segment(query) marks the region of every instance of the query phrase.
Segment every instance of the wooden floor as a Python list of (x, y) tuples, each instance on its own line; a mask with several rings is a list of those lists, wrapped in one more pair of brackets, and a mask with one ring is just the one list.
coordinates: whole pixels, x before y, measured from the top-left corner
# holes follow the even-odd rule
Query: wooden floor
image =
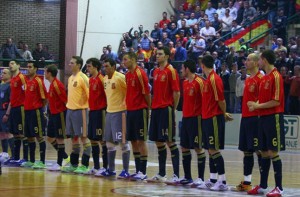
[[(2, 175), (0, 175), (0, 197), (19, 197), (17, 196), (29, 197), (56, 196), (54, 197), (83, 196), (87, 197), (92, 196), (107, 196), (111, 197), (118, 196), (184, 196), (214, 196), (233, 197), (248, 195), (245, 193), (241, 193), (229, 191), (223, 192), (216, 192), (203, 190), (193, 189), (186, 187), (165, 186), (164, 184), (152, 184), (141, 182), (136, 182), (112, 179), (107, 179), (84, 175), (67, 174), (58, 172), (50, 172), (46, 170), (35, 170), (22, 168), (2, 167)], [(285, 196), (296, 197), (300, 196), (300, 151), (286, 151), (281, 153), (281, 158), (283, 162), (283, 180)], [(242, 153), (237, 150), (237, 147), (231, 147), (227, 146), (223, 153), (225, 164), (227, 181), (231, 187), (237, 184), (243, 179), (242, 170)], [(158, 169), (157, 156), (157, 150), (153, 143), (149, 143), (149, 159), (147, 173), (149, 178), (156, 174)], [(50, 165), (56, 161), (56, 152), (48, 145), (47, 152), (47, 164)], [(253, 175), (253, 184), (258, 184), (259, 182), (257, 163), (255, 158), (255, 165)], [(274, 185), (273, 171), (271, 167), (269, 179), (269, 189), (273, 189)], [(172, 176), (172, 170), (170, 157), (168, 152), (168, 161), (167, 166), (168, 172), (168, 176)], [(117, 153), (117, 161), (116, 159), (118, 173), (122, 168), (121, 164), (120, 153)], [(192, 170), (195, 179), (197, 173), (196, 169), (195, 154), (194, 156)], [(134, 165), (133, 158), (131, 155), (130, 171), (134, 173)], [(205, 178), (208, 178), (209, 174), (208, 162), (207, 160)], [(181, 175), (183, 175), (183, 171), (181, 168)]]

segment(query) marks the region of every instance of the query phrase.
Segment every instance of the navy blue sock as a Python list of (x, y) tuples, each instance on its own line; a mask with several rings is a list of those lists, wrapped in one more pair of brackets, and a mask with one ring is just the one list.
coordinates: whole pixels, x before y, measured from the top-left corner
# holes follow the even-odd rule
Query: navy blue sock
[(192, 179), (191, 172), (191, 164), (192, 156), (190, 150), (187, 151), (183, 152), (182, 153), (182, 161), (184, 172), (184, 177), (187, 179)]
[(260, 186), (265, 189), (266, 188), (268, 187), (267, 180), (268, 182), (269, 171), (271, 163), (271, 159), (268, 157), (262, 157), (261, 164), (261, 175)]
[(273, 166), (274, 172), (275, 183), (277, 187), (281, 190), (283, 190), (282, 185), (282, 162), (279, 156), (280, 155), (278, 155), (273, 158), (272, 159)]
[(159, 169), (159, 175), (161, 176), (165, 176), (166, 174), (166, 165), (167, 153), (166, 146), (164, 145), (156, 148), (158, 148), (158, 153)]

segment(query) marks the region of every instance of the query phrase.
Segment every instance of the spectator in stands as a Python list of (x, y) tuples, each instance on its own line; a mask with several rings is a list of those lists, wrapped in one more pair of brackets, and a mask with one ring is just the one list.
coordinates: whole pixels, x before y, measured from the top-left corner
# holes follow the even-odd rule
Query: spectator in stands
[(112, 59), (117, 62), (118, 58), (118, 56), (116, 52), (112, 51), (112, 46), (111, 45), (107, 45), (107, 57), (108, 59)]
[(184, 30), (180, 30), (179, 33), (179, 35), (176, 41), (177, 43), (177, 41), (181, 41), (182, 46), (185, 47), (186, 47), (186, 44), (188, 40), (186, 36), (185, 38), (185, 34)]
[[(8, 59), (15, 59), (19, 58), (22, 59), (22, 57), (19, 52), (16, 46), (13, 42), (12, 38), (7, 38), (6, 43), (2, 45), (0, 52), (0, 58)], [(8, 67), (9, 63), (10, 60), (8, 61), (3, 61), (3, 65), (4, 67)]]
[(213, 43), (213, 39), (209, 38), (210, 39), (207, 39), (206, 48), (205, 52), (206, 51), (210, 52), (211, 55), (214, 51), (216, 51), (217, 48), (214, 42)]
[(214, 16), (214, 20), (215, 21), (211, 22), (212, 27), (214, 27), (216, 32), (217, 32), (221, 31), (222, 27), (222, 25), (220, 21), (218, 19), (219, 17), (217, 13), (215, 13)]
[(221, 61), (222, 62), (224, 62), (226, 58), (226, 57), (229, 53), (229, 50), (228, 45), (227, 47), (224, 43), (224, 39), (220, 39), (218, 42), (218, 45), (217, 50), (219, 58)]
[(214, 65), (216, 73), (219, 74), (221, 73), (221, 68), (222, 64), (220, 58), (219, 60), (218, 54), (215, 50), (212, 54), (212, 56), (214, 60)]
[(278, 12), (277, 16), (274, 17), (273, 22), (273, 26), (274, 28), (273, 33), (278, 36), (278, 37), (283, 39), (283, 45), (286, 45), (286, 38), (287, 34), (286, 30), (287, 24), (287, 16), (284, 15), (284, 11), (281, 7), (278, 11)]
[(237, 12), (237, 16), (236, 20), (239, 25), (241, 25), (243, 20), (243, 16), (245, 8), (244, 7), (244, 2), (243, 1), (239, 1), (239, 8)]
[(43, 61), (48, 60), (50, 59), (50, 55), (47, 51), (43, 49), (43, 47), (42, 43), (37, 43), (36, 45), (36, 49), (32, 52), (33, 59), (38, 62), (36, 62), (38, 67), (42, 67), (45, 66), (45, 62)]
[(177, 31), (178, 31), (176, 25), (176, 23), (172, 22), (171, 24), (171, 28), (169, 33), (169, 37), (171, 40), (172, 41), (175, 43), (176, 43), (176, 39)]
[(198, 59), (198, 55), (199, 56), (203, 54), (206, 47), (205, 42), (205, 40), (200, 35), (200, 33), (197, 34), (195, 39), (191, 41), (191, 43), (189, 47), (189, 49), (191, 49), (192, 54), (191, 59), (193, 59), (196, 63)]
[(216, 9), (212, 7), (212, 3), (209, 1), (207, 5), (207, 9), (205, 10), (205, 14), (207, 14), (208, 18), (209, 21), (213, 22), (214, 20), (214, 16), (213, 16), (215, 12), (216, 14)]
[(208, 20), (208, 15), (206, 14), (204, 14), (204, 16), (200, 18), (199, 18), (197, 23), (198, 23), (200, 28), (206, 27), (205, 26), (205, 22), (210, 20)]
[(277, 38), (277, 46), (274, 50), (274, 52), (279, 54), (280, 49), (281, 50), (283, 50), (287, 51), (287, 49), (283, 44), (283, 39), (281, 38)]
[(243, 97), (244, 90), (246, 78), (248, 77), (247, 75), (247, 71), (245, 66), (244, 65), (241, 69), (241, 76), (237, 78), (236, 87), (236, 99), (237, 97), (235, 108), (236, 113), (241, 113), (242, 109), (241, 109)]
[(190, 28), (186, 26), (186, 21), (185, 20), (181, 20), (181, 28), (178, 28), (178, 35), (183, 29), (184, 33), (185, 38), (189, 32), (190, 34)]
[(225, 15), (224, 17), (220, 19), (220, 21), (222, 24), (222, 28), (221, 33), (222, 31), (221, 35), (225, 40), (231, 38), (231, 35), (229, 34), (231, 31), (233, 18), (229, 15), (230, 10), (227, 7), (225, 10)]
[(128, 33), (132, 41), (132, 46), (135, 52), (136, 50), (137, 52), (137, 45), (138, 47), (140, 37), (139, 36), (139, 32), (138, 31), (134, 31), (134, 35), (131, 34), (131, 32), (133, 28), (133, 26), (129, 31), (129, 33)]
[(224, 63), (226, 62), (222, 63), (220, 76), (222, 79), (223, 84), (224, 88), (224, 96), (226, 103), (226, 112), (229, 112), (231, 108), (230, 103), (230, 93), (229, 78), (230, 74), (227, 67), (226, 63)]
[(201, 8), (198, 4), (195, 9), (195, 13), (194, 11), (195, 15), (195, 18), (198, 19), (202, 16), (203, 12), (202, 10), (201, 12)]
[(236, 89), (237, 85), (237, 79), (242, 75), (238, 72), (237, 68), (237, 64), (235, 63), (234, 63), (231, 65), (232, 69), (229, 78), (230, 96), (230, 112), (233, 113), (237, 113), (241, 112), (239, 111), (237, 105), (238, 107), (237, 101), (238, 101)]
[(156, 53), (157, 49), (154, 44), (155, 43), (151, 43), (150, 46), (149, 57), (149, 61), (152, 63), (156, 62)]
[(277, 3), (277, 1), (273, 0), (267, 0), (267, 7), (266, 11), (269, 12), (268, 16), (268, 20), (272, 23), (273, 26), (273, 20), (276, 15), (276, 9), (278, 8)]
[(171, 29), (171, 23), (175, 23), (175, 27), (177, 23), (177, 21), (174, 15), (171, 15), (170, 18), (170, 24), (169, 22), (167, 26), (170, 31)]
[(290, 70), (294, 69), (292, 68), (292, 64), (291, 60), (287, 57), (287, 53), (286, 49), (283, 48), (279, 50), (279, 59), (276, 60), (274, 64), (274, 66), (278, 69), (276, 70), (280, 70), (281, 67), (285, 67), (289, 70)]
[(184, 12), (182, 4), (181, 6), (180, 4), (179, 9), (176, 9), (172, 4), (170, 0), (169, 3), (175, 14), (177, 19), (181, 18), (180, 17), (180, 14)]
[(228, 8), (230, 11), (230, 16), (234, 19), (232, 20), (236, 20), (237, 16), (237, 11), (236, 7), (232, 6), (234, 5), (232, 0), (230, 0), (228, 4)]
[(102, 65), (107, 58), (108, 60), (108, 51), (106, 46), (104, 46), (102, 50), (102, 55), (100, 57), (100, 61)]
[(187, 22), (187, 26), (191, 28), (197, 23), (198, 19), (195, 18), (195, 14), (193, 11), (190, 15), (190, 17)]
[(291, 82), (290, 90), (289, 95), (289, 104), (290, 114), (293, 115), (300, 115), (300, 65), (296, 65), (294, 68), (294, 76), (290, 78)]
[(239, 71), (244, 65), (245, 67), (246, 56), (247, 56), (245, 52), (245, 50), (246, 49), (242, 48), (237, 51), (238, 53), (237, 61), (238, 69)]
[(191, 31), (193, 32), (191, 34), (194, 39), (199, 32), (200, 32), (198, 24), (196, 24), (192, 27)]
[(233, 70), (232, 67), (233, 64), (237, 62), (237, 58), (238, 54), (235, 52), (235, 48), (234, 46), (230, 46), (230, 50), (229, 48), (230, 51), (228, 55), (226, 57), (225, 61), (226, 63), (229, 67), (229, 71)]
[(167, 12), (163, 12), (162, 15), (163, 19), (159, 21), (159, 28), (163, 28), (163, 25), (166, 24), (168, 25), (170, 22), (170, 21), (167, 17)]
[(154, 29), (152, 30), (150, 36), (151, 34), (152, 41), (157, 47), (157, 42), (161, 40), (162, 36), (162, 32), (158, 25), (158, 23), (155, 23), (154, 25)]
[(232, 34), (231, 33), (232, 37), (233, 37), (238, 34), (245, 29), (241, 26), (239, 25), (238, 24), (236, 20), (233, 20), (232, 22), (232, 26), (231, 30)]
[(218, 9), (216, 11), (217, 15), (218, 13), (219, 18), (217, 19), (222, 19), (225, 15), (225, 8), (223, 7), (223, 3), (222, 2), (218, 2)]
[(248, 23), (253, 20), (256, 15), (256, 11), (254, 7), (250, 6), (250, 2), (248, 1), (244, 1), (244, 7), (243, 20), (241, 24), (244, 25), (247, 23)]
[(146, 53), (143, 49), (141, 45), (139, 43), (138, 48), (138, 49), (136, 53), (137, 55), (137, 62), (144, 62), (145, 61)]
[(31, 53), (28, 48), (28, 46), (25, 42), (22, 46), (23, 48), (19, 50), (20, 55), (21, 55), (24, 60), (33, 60), (32, 54)]
[(300, 58), (298, 54), (297, 53), (296, 49), (293, 49), (293, 47), (290, 51), (290, 59), (291, 67), (290, 72), (291, 70), (293, 75), (294, 73), (294, 68), (296, 64), (296, 62), (300, 62)]
[(168, 45), (168, 46), (170, 50), (170, 60), (173, 61), (174, 61), (175, 57), (175, 54), (176, 50), (174, 46), (174, 44), (171, 40)]
[(288, 79), (293, 76), (292, 75), (288, 73), (288, 71), (287, 67), (284, 67), (284, 66), (279, 69), (281, 70), (279, 70), (284, 82), (284, 99), (285, 97), (284, 104), (284, 113), (287, 114), (288, 114), (290, 109), (289, 108), (289, 96), (291, 81)]
[(210, 22), (208, 21), (205, 22), (205, 27), (201, 28), (200, 31), (200, 35), (205, 38), (205, 40), (209, 39), (213, 39), (215, 36), (215, 28), (210, 26)]
[(176, 51), (174, 56), (174, 60), (177, 61), (182, 61), (182, 62), (186, 60), (187, 60), (187, 52), (185, 48), (183, 46), (182, 48), (182, 43), (179, 39), (176, 43)]
[(128, 48), (128, 50), (131, 46), (132, 48), (132, 40), (129, 34), (129, 32), (127, 32), (123, 34), (123, 40), (125, 43), (126, 48)]
[(157, 48), (163, 47), (163, 44), (160, 40), (157, 44)]
[(168, 47), (169, 46), (169, 42), (171, 41), (168, 37), (168, 36), (167, 32), (163, 32), (162, 34), (162, 38), (161, 41), (163, 45), (164, 46)]
[(142, 35), (142, 38), (140, 40), (141, 48), (144, 50), (148, 51), (150, 48), (150, 43), (154, 42), (153, 41), (153, 40), (149, 35), (149, 31), (147, 30), (146, 29)]
[(169, 37), (170, 29), (169, 31), (167, 24), (163, 24), (162, 33), (166, 32), (167, 34), (168, 39)]
[(182, 20), (185, 20), (187, 23), (187, 19), (184, 18), (184, 13), (180, 13), (180, 17), (178, 21), (177, 22), (177, 27), (179, 30), (182, 26)]

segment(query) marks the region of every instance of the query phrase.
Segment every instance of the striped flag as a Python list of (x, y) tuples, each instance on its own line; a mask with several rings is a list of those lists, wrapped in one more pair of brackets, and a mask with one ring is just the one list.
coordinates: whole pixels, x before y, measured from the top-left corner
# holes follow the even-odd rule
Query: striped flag
[[(230, 46), (234, 46), (237, 49), (239, 49), (240, 45), (239, 43), (239, 39), (244, 38), (245, 42), (252, 38), (253, 38), (264, 32), (268, 29), (271, 28), (271, 25), (269, 21), (267, 20), (261, 20), (254, 23), (250, 26), (249, 26), (239, 33), (232, 38), (225, 41), (225, 44), (230, 47)], [(252, 41), (251, 46), (249, 47), (254, 47), (262, 43), (267, 35), (266, 33), (264, 34)], [(251, 38), (250, 35), (250, 30), (251, 32)]]

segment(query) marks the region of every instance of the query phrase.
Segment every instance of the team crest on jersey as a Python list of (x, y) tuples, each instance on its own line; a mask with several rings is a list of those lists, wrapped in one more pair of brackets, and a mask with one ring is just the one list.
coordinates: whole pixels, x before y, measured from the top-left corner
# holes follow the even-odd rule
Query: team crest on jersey
[(254, 92), (255, 90), (255, 85), (253, 84), (252, 83), (249, 87), (249, 92)]
[(34, 85), (31, 85), (29, 89), (30, 91), (34, 91)]
[(164, 75), (166, 74), (162, 75), (160, 81), (164, 82), (165, 80), (166, 82), (166, 75)]
[(77, 82), (76, 80), (73, 84), (73, 87), (77, 87)]
[(18, 83), (16, 82), (14, 82), (14, 87), (17, 87), (18, 85)]
[(112, 89), (116, 89), (116, 87), (115, 83), (112, 83), (112, 87), (111, 85)]
[(269, 89), (270, 83), (268, 79), (264, 85), (264, 89)]
[(157, 73), (155, 76), (154, 74), (154, 80), (157, 80), (157, 75), (158, 77)]
[(132, 80), (131, 82), (131, 86), (134, 87), (135, 87), (135, 80)]
[(189, 96), (193, 96), (194, 94), (194, 88), (191, 88), (189, 91)]
[(203, 91), (206, 92), (208, 92), (208, 85), (204, 85)]
[(97, 90), (97, 84), (94, 84), (93, 86), (93, 90)]

